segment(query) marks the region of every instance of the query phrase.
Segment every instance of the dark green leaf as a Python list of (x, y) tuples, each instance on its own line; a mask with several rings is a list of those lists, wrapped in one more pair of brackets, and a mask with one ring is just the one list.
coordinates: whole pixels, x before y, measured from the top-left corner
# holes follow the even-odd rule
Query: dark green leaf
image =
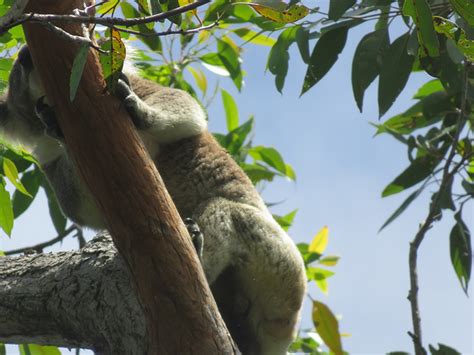
[(249, 150), (249, 154), (255, 159), (264, 162), (286, 176), (286, 166), (280, 154), (276, 149), (261, 146), (257, 146), (253, 147)]
[(437, 344), (439, 345), (439, 349), (435, 349), (432, 345), (429, 345), (429, 349), (432, 355), (461, 355), (461, 353), (452, 348), (442, 344)]
[(461, 212), (460, 211), (454, 215), (456, 222), (450, 234), (450, 252), (452, 265), (464, 291), (467, 294), (469, 282), (471, 274), (472, 262), (472, 257), (471, 238), (469, 229), (462, 219)]
[(0, 355), (6, 355), (6, 351), (5, 344), (1, 343), (0, 344)]
[(458, 14), (471, 26), (474, 26), (474, 2), (471, 1), (473, 0), (449, 0)]
[[(141, 36), (141, 40), (152, 50), (158, 52), (162, 50), (161, 42), (159, 36), (152, 35), (157, 33), (142, 23), (141, 25), (132, 26), (131, 29), (138, 31), (145, 34), (149, 34), (142, 37)], [(131, 5), (125, 1), (121, 1), (120, 5), (123, 13), (126, 18), (134, 18), (141, 17), (140, 13)], [(152, 6), (152, 11), (156, 10)]]
[(0, 176), (0, 226), (9, 237), (10, 237), (14, 222), (14, 218), (12, 206), (9, 192), (5, 188), (5, 183)]
[(474, 183), (468, 182), (467, 180), (463, 180), (462, 183), (463, 188), (465, 189), (466, 193), (474, 197)]
[(389, 46), (389, 39), (388, 30), (385, 28), (368, 34), (362, 38), (358, 45), (354, 55), (352, 66), (352, 84), (354, 96), (358, 107), (362, 113), (363, 101), (365, 91), (373, 81), (379, 74), (382, 61), (382, 56)]
[(386, 132), (407, 135), (417, 130), (439, 122), (447, 112), (453, 110), (453, 104), (450, 96), (443, 91), (439, 92), (436, 92), (427, 96), (403, 113), (392, 117), (379, 126), (376, 134), (378, 134)]
[(87, 60), (87, 57), (89, 46), (87, 43), (81, 45), (75, 58), (73, 64), (71, 71), (70, 82), (70, 101), (73, 102), (76, 95), (79, 84), (82, 77), (83, 72), (85, 64)]
[(409, 167), (403, 171), (400, 175), (385, 188), (382, 193), (382, 197), (386, 197), (401, 192), (410, 187), (413, 186), (422, 181), (431, 175), (433, 171), (439, 163), (439, 159), (427, 155), (415, 159)]
[(439, 56), (439, 44), (436, 33), (434, 29), (431, 10), (426, 0), (405, 0), (403, 8), (403, 14), (412, 17), (413, 21), (416, 25), (419, 43), (422, 50), (422, 54), (425, 56), (435, 57)]
[(395, 100), (406, 85), (409, 76), (414, 62), (415, 57), (407, 54), (407, 45), (409, 37), (409, 33), (406, 33), (395, 40), (388, 49), (383, 57), (383, 61), (380, 74), (378, 95), (379, 113), (379, 117), (383, 116), (392, 105)]
[(29, 207), (37, 193), (39, 188), (40, 179), (38, 175), (40, 174), (39, 170), (35, 169), (23, 174), (21, 181), (27, 190), (31, 195), (31, 197), (17, 191), (14, 192), (12, 200), (12, 205), (15, 219), (17, 218)]
[(345, 45), (347, 37), (347, 34), (349, 27), (339, 27), (327, 32), (326, 32), (320, 37), (313, 50), (305, 77), (301, 95), (302, 95), (306, 92), (318, 82), (320, 81), (331, 68), (337, 60)]
[(381, 227), (378, 232), (380, 232), (387, 226), (402, 214), (406, 209), (421, 193), (426, 185), (424, 183), (421, 187), (411, 194), (409, 196), (399, 207), (386, 221)]
[(57, 233), (60, 234), (64, 232), (66, 227), (67, 219), (63, 214), (60, 208), (56, 197), (47, 180), (43, 177), (42, 182), (41, 180), (41, 185), (45, 191), (48, 201), (49, 212), (51, 217), (52, 221)]
[(356, 3), (356, 0), (331, 0), (330, 3), (328, 15), (328, 18), (335, 21), (339, 19), (346, 11)]
[(299, 31), (300, 26), (294, 26), (286, 29), (281, 33), (277, 40), (277, 41), (270, 51), (268, 58), (267, 67), (271, 73), (275, 75), (275, 83), (277, 90), (281, 93), (284, 86), (285, 79), (288, 71), (289, 54), (288, 50), (290, 45), (297, 39), (297, 35)]
[(272, 181), (276, 174), (267, 167), (255, 163), (251, 164), (242, 163), (240, 164), (239, 164), (244, 171), (250, 179), (254, 185), (261, 181)]
[(304, 63), (308, 64), (310, 60), (309, 45), (309, 31), (303, 27), (299, 27), (296, 34), (296, 40), (300, 54)]

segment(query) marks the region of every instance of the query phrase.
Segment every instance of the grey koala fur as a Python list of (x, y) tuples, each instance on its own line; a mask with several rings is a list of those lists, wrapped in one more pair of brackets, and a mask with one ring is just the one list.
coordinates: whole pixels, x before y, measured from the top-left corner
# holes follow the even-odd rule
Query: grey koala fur
[[(191, 217), (201, 229), (204, 239), (202, 265), (222, 315), (234, 339), (244, 354), (284, 355), (295, 336), (306, 286), (306, 278), (302, 259), (294, 243), (273, 218), (247, 176), (208, 131), (205, 113), (199, 104), (184, 91), (164, 87), (133, 75), (128, 77), (130, 86), (120, 80), (117, 94), (126, 107), (152, 158), (156, 162), (168, 190), (182, 218)], [(80, 181), (63, 142), (46, 133), (44, 124), (35, 112), (35, 106), (44, 94), (26, 46), (21, 49), (10, 75), (8, 92), (0, 97), (0, 130), (8, 140), (30, 147), (40, 163), (54, 190), (65, 215), (78, 224), (96, 229), (104, 229), (101, 215), (92, 197)]]

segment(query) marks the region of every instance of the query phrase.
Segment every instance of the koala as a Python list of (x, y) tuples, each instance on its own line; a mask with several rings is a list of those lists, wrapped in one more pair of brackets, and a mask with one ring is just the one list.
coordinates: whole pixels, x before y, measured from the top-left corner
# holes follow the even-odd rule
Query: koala
[[(277, 355), (286, 353), (295, 336), (306, 287), (306, 279), (303, 261), (294, 243), (273, 218), (251, 182), (243, 171), (207, 130), (207, 117), (200, 104), (184, 91), (165, 87), (130, 74), (126, 80), (120, 80), (116, 92), (132, 119), (152, 159), (158, 166), (166, 187), (183, 219), (189, 217), (198, 224), (204, 240), (201, 261), (205, 274), (221, 313), (232, 336), (243, 354)], [(28, 49), (25, 45), (20, 50), (10, 75), (8, 92), (0, 97), (0, 130), (7, 139), (27, 146), (38, 160), (54, 191), (65, 215), (77, 224), (95, 229), (104, 229), (103, 218), (91, 195), (81, 181), (70, 158), (51, 109), (43, 101), (44, 93)]]

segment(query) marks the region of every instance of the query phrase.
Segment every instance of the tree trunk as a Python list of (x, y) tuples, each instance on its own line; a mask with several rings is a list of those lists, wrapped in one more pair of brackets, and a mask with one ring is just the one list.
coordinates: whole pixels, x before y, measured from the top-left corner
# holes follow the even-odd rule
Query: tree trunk
[[(142, 340), (147, 342), (147, 354), (233, 354), (236, 349), (215, 304), (189, 237), (178, 213), (123, 106), (117, 98), (107, 92), (96, 52), (89, 50), (86, 66), (74, 102), (69, 101), (69, 80), (73, 61), (78, 51), (78, 45), (59, 37), (40, 24), (28, 23), (23, 26), (35, 66), (38, 70), (50, 104), (54, 107), (69, 151), (81, 177), (96, 199), (115, 244), (131, 273), (146, 319), (147, 337)], [(71, 14), (73, 9), (83, 6), (80, 0), (36, 0), (30, 2), (26, 11), (33, 12)], [(61, 27), (72, 34), (82, 35), (80, 25), (63, 23)]]

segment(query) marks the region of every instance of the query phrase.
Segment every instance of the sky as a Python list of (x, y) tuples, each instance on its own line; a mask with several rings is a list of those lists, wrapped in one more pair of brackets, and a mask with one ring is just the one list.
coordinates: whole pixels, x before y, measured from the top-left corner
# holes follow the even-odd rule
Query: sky
[[(343, 339), (344, 349), (352, 354), (379, 354), (395, 351), (413, 352), (411, 340), (407, 333), (411, 328), (410, 308), (406, 298), (409, 286), (408, 273), (408, 245), (427, 212), (429, 197), (424, 194), (400, 217), (382, 232), (378, 233), (380, 226), (408, 195), (404, 194), (382, 199), (380, 194), (384, 187), (408, 165), (406, 148), (388, 136), (373, 137), (375, 129), (368, 123), (377, 121), (377, 88), (375, 83), (366, 91), (364, 113), (360, 115), (353, 98), (350, 78), (352, 57), (355, 47), (363, 34), (370, 28), (366, 26), (350, 31), (346, 47), (338, 62), (324, 79), (300, 99), (299, 95), (306, 69), (294, 48), (291, 54), (290, 69), (282, 96), (275, 90), (273, 75), (264, 72), (268, 47), (245, 46), (243, 67), (247, 72), (244, 89), (239, 95), (228, 78), (219, 79), (223, 87), (234, 94), (242, 121), (254, 114), (256, 121), (254, 143), (275, 147), (294, 168), (297, 175), (296, 183), (281, 179), (269, 185), (262, 191), (266, 202), (282, 202), (271, 209), (273, 213), (283, 214), (298, 209), (294, 224), (289, 232), (296, 242), (309, 242), (324, 225), (329, 226), (330, 238), (327, 253), (341, 256), (335, 275), (329, 281), (329, 295), (323, 295), (314, 285), (310, 285), (310, 296), (329, 305), (340, 318), (340, 330), (352, 336)], [(473, 354), (473, 302), (463, 292), (451, 266), (449, 255), (449, 233), (453, 223), (452, 214), (446, 213), (443, 220), (430, 230), (420, 249), (419, 258), (420, 299), (424, 344), (442, 343), (453, 347), (464, 354)], [(45, 200), (42, 195), (27, 212), (15, 223), (12, 239), (0, 235), (0, 249), (6, 250), (43, 241), (56, 235), (49, 219)], [(417, 74), (413, 76), (385, 119), (411, 106), (411, 97), (429, 77)], [(219, 96), (209, 109), (210, 131), (225, 131), (225, 116)], [(464, 220), (474, 232), (473, 210), (471, 204), (464, 209)], [(305, 305), (302, 322), (304, 329), (311, 326), (309, 304)], [(77, 248), (76, 241), (69, 239), (63, 245), (55, 246), (52, 250)]]

